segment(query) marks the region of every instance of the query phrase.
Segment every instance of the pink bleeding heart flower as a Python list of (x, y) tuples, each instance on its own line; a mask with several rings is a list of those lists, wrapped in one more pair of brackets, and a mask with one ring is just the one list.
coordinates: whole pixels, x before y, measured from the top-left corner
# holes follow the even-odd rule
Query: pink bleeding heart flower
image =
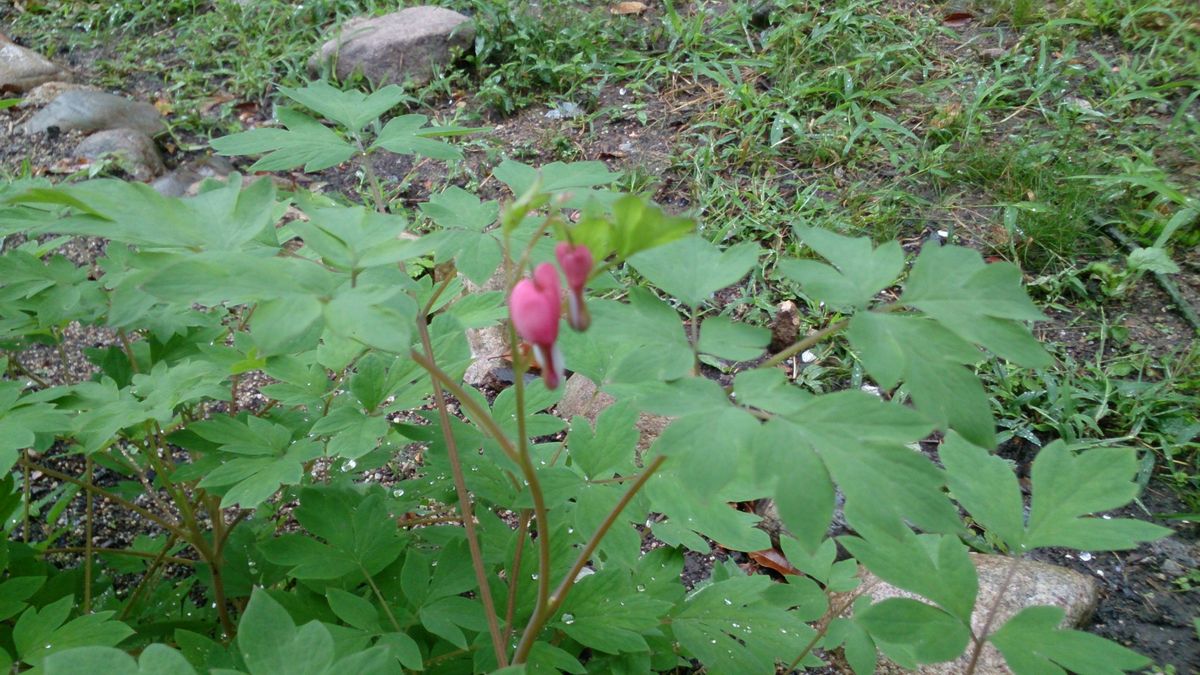
[(550, 263), (543, 263), (534, 270), (533, 279), (523, 279), (515, 285), (509, 298), (510, 316), (517, 334), (532, 346), (534, 358), (542, 372), (547, 388), (555, 389), (564, 376), (563, 358), (556, 343), (561, 313), (561, 294), (557, 270)]
[(556, 247), (556, 257), (568, 281), (568, 323), (575, 331), (584, 331), (590, 326), (590, 315), (586, 306), (583, 292), (594, 265), (594, 259), (589, 249), (582, 245), (574, 246), (566, 242), (559, 242)]

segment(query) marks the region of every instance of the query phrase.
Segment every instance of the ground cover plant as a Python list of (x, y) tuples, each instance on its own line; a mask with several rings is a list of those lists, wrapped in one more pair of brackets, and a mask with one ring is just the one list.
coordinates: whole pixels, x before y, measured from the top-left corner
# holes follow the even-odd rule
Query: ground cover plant
[[(305, 48), (254, 45), (259, 30), (311, 31), (341, 17), (391, 8), (351, 2), (244, 7), (222, 2), (92, 8), (51, 2), (23, 8), (13, 26), (68, 25), (143, 44), (148, 25), (205, 38), (155, 53), (227, 59), (230, 69), (156, 70), (174, 95), (172, 141), (181, 155), (205, 148), (284, 182), (231, 175), (179, 200), (123, 180), (45, 180), (28, 160), (1, 189), (0, 319), (3, 330), (4, 602), (1, 645), (14, 670), (293, 673), (299, 653), (310, 671), (767, 672), (841, 667), (870, 673), (879, 654), (904, 667), (956, 659), (973, 673), (994, 647), (1015, 672), (1119, 672), (1173, 666), (1161, 652), (1063, 627), (1061, 609), (1034, 606), (1002, 622), (981, 595), (971, 551), (1009, 554), (1006, 582), (1037, 561), (1131, 549), (1130, 561), (1171, 533), (1128, 504), (1147, 487), (1167, 486), (1175, 543), (1196, 517), (1196, 353), (1187, 324), (1155, 332), (1120, 316), (1171, 274), (1187, 280), (1195, 236), (1195, 86), (1181, 75), (1199, 54), (1186, 4), (1072, 3), (1042, 10), (1017, 4), (908, 13), (878, 2), (663, 5), (626, 15), (564, 3), (540, 14), (495, 3), (463, 3), (483, 28), (474, 56), (421, 89), (304, 81)], [(473, 389), (462, 378), (474, 359), (465, 333), (501, 327), (508, 383)], [(597, 383), (615, 402), (592, 418), (559, 416), (568, 371)], [(860, 566), (913, 596), (871, 602), (855, 573)], [(81, 266), (55, 253), (71, 238), (104, 238), (103, 252)], [(676, 149), (653, 157), (640, 147), (677, 114)], [(274, 97), (274, 122), (252, 126), (241, 103)], [(87, 325), (108, 329), (73, 364), (73, 337)], [(99, 77), (125, 77), (135, 66), (107, 56), (92, 66)], [(68, 30), (44, 38), (69, 53), (95, 38)], [(577, 100), (585, 114), (551, 125), (543, 113)], [(1182, 569), (1169, 597), (1193, 598), (1195, 570)], [(638, 433), (648, 415), (670, 423), (652, 440)], [(198, 115), (214, 86), (236, 93)], [(804, 307), (789, 332), (781, 298)], [(504, 127), (537, 127), (513, 144)], [(972, 67), (954, 62), (963, 49), (979, 57)], [(627, 144), (599, 146), (615, 128)]]

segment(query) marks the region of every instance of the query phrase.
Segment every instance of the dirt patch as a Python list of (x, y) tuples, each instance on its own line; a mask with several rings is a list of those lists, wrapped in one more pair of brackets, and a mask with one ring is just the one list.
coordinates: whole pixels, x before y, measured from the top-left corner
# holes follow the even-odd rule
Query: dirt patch
[[(1123, 644), (1149, 657), (1158, 665), (1172, 665), (1181, 673), (1200, 673), (1200, 643), (1193, 621), (1200, 612), (1200, 592), (1196, 579), (1189, 576), (1200, 564), (1200, 524), (1186, 520), (1161, 522), (1177, 531), (1172, 537), (1140, 546), (1132, 551), (1092, 553), (1054, 549), (1035, 552), (1031, 558), (1064, 566), (1093, 577), (1101, 590), (1101, 599), (1088, 631)], [(1146, 519), (1152, 514), (1177, 513), (1184, 507), (1171, 491), (1152, 485), (1140, 498), (1141, 505), (1135, 504), (1109, 515), (1115, 517)]]

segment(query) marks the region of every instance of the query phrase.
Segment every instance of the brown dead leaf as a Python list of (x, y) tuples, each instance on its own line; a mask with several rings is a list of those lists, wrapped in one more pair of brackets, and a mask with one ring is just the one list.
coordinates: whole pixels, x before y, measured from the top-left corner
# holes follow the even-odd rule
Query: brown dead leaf
[(784, 575), (799, 575), (803, 573), (791, 564), (781, 552), (773, 548), (760, 551), (749, 552), (749, 557), (762, 567), (766, 567)]
[(619, 3), (611, 8), (610, 12), (615, 15), (639, 15), (645, 12), (649, 8), (645, 3), (636, 1), (625, 1)]
[(226, 92), (219, 92), (206, 99), (200, 104), (198, 109), (201, 114), (206, 114), (219, 105), (235, 100), (234, 96)]
[(248, 123), (259, 116), (260, 108), (256, 102), (250, 101), (238, 104), (234, 106), (238, 120), (244, 124)]
[(92, 165), (91, 161), (85, 158), (65, 158), (58, 161), (46, 168), (51, 174), (71, 174), (88, 169)]
[(967, 25), (975, 18), (972, 13), (964, 11), (954, 11), (946, 13), (943, 17), (943, 23), (948, 26), (955, 27), (959, 27)]

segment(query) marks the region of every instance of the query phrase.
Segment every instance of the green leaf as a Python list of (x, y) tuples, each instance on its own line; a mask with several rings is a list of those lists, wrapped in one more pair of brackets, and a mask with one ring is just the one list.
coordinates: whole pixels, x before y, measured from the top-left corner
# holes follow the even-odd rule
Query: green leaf
[[(699, 492), (675, 471), (681, 462), (674, 461), (668, 463), (648, 481), (644, 490), (654, 511), (664, 514), (670, 520), (654, 524), (653, 532), (657, 537), (672, 545), (684, 545), (694, 550), (707, 553), (710, 549), (710, 544), (690, 533), (698, 532), (731, 550), (744, 551), (756, 551), (771, 547), (767, 533), (753, 526), (761, 519), (757, 516), (734, 509), (723, 501), (712, 499), (710, 492)], [(718, 482), (727, 482), (732, 476), (732, 471), (728, 475)]]
[(944, 481), (941, 471), (924, 456), (907, 446), (928, 435), (931, 426), (912, 410), (859, 391), (847, 391), (813, 397), (778, 422), (789, 429), (794, 442), (807, 443), (820, 456), (829, 472), (846, 496), (845, 515), (852, 525), (896, 526), (903, 517), (929, 532), (958, 532), (962, 527), (957, 511), (942, 492)]
[(434, 140), (430, 137), (460, 134), (468, 130), (456, 127), (441, 128), (425, 126), (428, 120), (427, 116), (416, 114), (408, 114), (393, 118), (383, 128), (370, 149), (380, 148), (399, 154), (417, 155), (434, 159), (449, 161), (462, 159), (461, 149), (444, 142)]
[(326, 592), (326, 597), (333, 612), (345, 623), (361, 630), (375, 633), (381, 630), (379, 612), (371, 602), (359, 596), (337, 588), (328, 588)]
[[(263, 589), (255, 588), (238, 626), (237, 643), (247, 668), (252, 675), (275, 675), (279, 673), (313, 674), (324, 673), (334, 659), (333, 640), (328, 630), (316, 620), (298, 629), (287, 611)], [(297, 659), (297, 654), (303, 654), (303, 659)]]
[(950, 432), (939, 448), (939, 456), (947, 472), (948, 482), (953, 496), (967, 511), (977, 523), (999, 537), (1013, 550), (1021, 550), (1024, 538), (1024, 507), (1020, 487), (1011, 465), (1003, 459), (990, 454), (985, 450), (969, 443), (957, 434)]
[(671, 603), (653, 598), (644, 592), (636, 592), (627, 572), (616, 570), (606, 570), (581, 579), (567, 598), (557, 619), (551, 626), (566, 633), (570, 637), (586, 647), (609, 653), (645, 651), (649, 648), (645, 640), (645, 635), (660, 635), (660, 618), (671, 609)]
[(918, 308), (967, 341), (980, 345), (1002, 357), (1028, 367), (1049, 366), (1053, 361), (1023, 326), (1014, 322), (1046, 320), (1029, 298), (1022, 285), (1022, 276), (1019, 268), (1009, 263), (985, 264), (979, 253), (973, 250), (952, 246), (924, 247), (913, 267), (899, 303)]
[(33, 667), (40, 666), (45, 658), (55, 653), (79, 646), (115, 646), (134, 632), (126, 624), (109, 619), (116, 612), (106, 611), (85, 615), (66, 621), (74, 604), (74, 596), (67, 595), (39, 610), (31, 607), (24, 612), (13, 627), (12, 638), (20, 660)]
[(631, 383), (650, 382), (658, 383), (678, 379), (689, 374), (693, 366), (694, 356), (676, 311), (645, 289), (635, 288), (630, 291), (628, 304), (605, 300), (591, 300), (589, 306), (593, 319), (591, 329), (583, 333), (563, 331), (559, 338), (568, 366), (598, 383), (621, 382)]
[(623, 402), (607, 408), (597, 416), (595, 430), (590, 426), (586, 418), (579, 416), (573, 417), (567, 439), (568, 458), (590, 479), (610, 477), (615, 472), (629, 472), (632, 468), (635, 448), (640, 437), (637, 427), (638, 413), (631, 403)]
[(1138, 495), (1139, 487), (1135, 481), (1138, 471), (1137, 452), (1130, 448), (1098, 448), (1073, 454), (1062, 441), (1055, 441), (1040, 451), (1031, 468), (1032, 503), (1025, 543), (1026, 548), (1061, 546), (1083, 550), (1120, 550), (1134, 548), (1141, 542), (1154, 540), (1170, 535), (1172, 530), (1138, 520), (1118, 518), (1088, 518), (1083, 516), (1121, 507)]
[(56, 653), (45, 660), (44, 669), (45, 675), (76, 675), (80, 673), (102, 673), (106, 675), (193, 675), (197, 672), (179, 652), (161, 644), (152, 644), (142, 651), (138, 662), (123, 651), (111, 647), (95, 646), (80, 647)]
[(419, 241), (401, 239), (407, 228), (407, 221), (401, 216), (381, 213), (358, 206), (354, 207), (309, 208), (305, 211), (309, 221), (295, 220), (289, 224), (290, 229), (303, 239), (306, 249), (316, 254), (329, 265), (344, 271), (357, 270), (378, 265), (390, 265), (405, 259), (422, 255)]
[(487, 625), (482, 606), (479, 601), (459, 596), (441, 598), (423, 606), (418, 613), (422, 625), (433, 634), (443, 638), (461, 649), (466, 649), (468, 642), (462, 629), (478, 632), (486, 629)]
[(322, 315), (322, 304), (313, 296), (297, 296), (262, 301), (258, 304), (251, 319), (251, 335), (262, 356), (267, 356), (304, 351), (316, 346)]
[[(45, 584), (46, 576), (15, 576), (0, 583), (0, 620), (5, 620), (17, 614), (27, 607), (26, 601)], [(7, 567), (6, 561), (0, 568)]]
[(760, 248), (755, 242), (742, 243), (721, 252), (716, 246), (697, 236), (690, 236), (650, 250), (639, 253), (630, 259), (630, 264), (653, 284), (675, 297), (689, 307), (698, 307), (717, 291), (737, 283), (757, 264)]
[(355, 340), (366, 346), (399, 354), (407, 354), (411, 346), (411, 333), (417, 310), (416, 302), (400, 289), (361, 285), (356, 288), (345, 289), (337, 294), (325, 307), (324, 315), (328, 329), (337, 335)]
[(80, 214), (59, 219), (33, 232), (52, 232), (85, 236), (100, 236), (118, 242), (153, 248), (223, 251), (234, 251), (253, 241), (262, 240), (274, 243), (274, 231), (268, 228), (278, 219), (275, 186), (270, 180), (257, 180), (243, 189), (241, 176), (232, 174), (225, 186), (183, 199), (163, 197), (147, 184), (105, 179), (47, 188), (32, 189), (16, 197), (14, 201), (65, 205), (77, 210)]
[(790, 381), (785, 373), (776, 368), (754, 368), (737, 373), (734, 380), (734, 391), (737, 401), (741, 404), (784, 415), (794, 412), (806, 403), (813, 396)]
[(699, 345), (699, 351), (732, 361), (748, 361), (761, 356), (771, 338), (769, 329), (735, 322), (724, 315), (706, 318), (701, 326)]
[(610, 185), (620, 177), (619, 173), (610, 172), (604, 162), (594, 161), (574, 162), (570, 163), (552, 162), (537, 169), (513, 160), (504, 160), (493, 171), (494, 177), (509, 186), (514, 195), (523, 195), (533, 188), (541, 176), (540, 190), (551, 194), (569, 190), (573, 191), (605, 185)]
[(597, 256), (612, 251), (620, 259), (627, 259), (637, 253), (655, 248), (672, 242), (684, 237), (695, 229), (695, 222), (690, 219), (666, 214), (661, 208), (639, 197), (631, 195), (623, 197), (614, 203), (611, 230), (607, 232), (608, 241), (585, 241)]
[(906, 529), (899, 532), (899, 536), (879, 531), (868, 531), (866, 539), (852, 536), (839, 537), (838, 541), (862, 564), (877, 576), (892, 585), (920, 595), (936, 603), (965, 625), (971, 616), (978, 590), (977, 574), (964, 545), (954, 535), (917, 535)]
[(374, 575), (396, 560), (404, 549), (405, 542), (399, 535), (393, 521), (389, 516), (381, 493), (374, 492), (365, 497), (347, 489), (309, 487), (301, 491), (301, 505), (295, 512), (296, 517), (308, 532), (324, 541), (300, 534), (289, 534), (261, 543), (260, 548), (270, 562), (291, 567), (290, 574), (302, 579), (330, 579), (339, 578), (354, 571)]
[(305, 172), (316, 172), (341, 164), (355, 155), (357, 151), (356, 147), (319, 122), (302, 113), (285, 108), (278, 108), (275, 115), (287, 129), (259, 128), (214, 139), (209, 143), (218, 154), (227, 156), (261, 154), (266, 154), (250, 167), (250, 171), (283, 171), (302, 166)]
[(1131, 270), (1143, 270), (1163, 274), (1177, 274), (1181, 269), (1170, 257), (1166, 249), (1155, 247), (1143, 248), (1143, 247), (1134, 248), (1128, 255), (1127, 264)]
[[(789, 424), (773, 420), (760, 426), (753, 440), (758, 474), (773, 485), (772, 496), (781, 520), (806, 552), (814, 554), (824, 539), (834, 513), (835, 503), (835, 490), (826, 467), (816, 453), (809, 447), (795, 443)], [(779, 471), (782, 466), (789, 467), (785, 475)]]
[(1143, 669), (1151, 664), (1151, 660), (1104, 638), (1080, 631), (1060, 629), (1065, 613), (1061, 608), (1044, 606), (1026, 607), (988, 637), (1005, 658), (1007, 664), (1016, 675), (1066, 675), (1067, 671), (1100, 675), (1119, 675), (1124, 672)]
[(383, 634), (378, 640), (376, 644), (385, 647), (400, 663), (403, 667), (413, 670), (424, 670), (424, 664), (423, 659), (419, 645), (411, 637), (404, 633), (391, 632)]
[(861, 626), (850, 619), (838, 618), (831, 621), (827, 636), (827, 648), (838, 644), (842, 645), (843, 655), (853, 671), (855, 675), (870, 675), (874, 673), (877, 661), (877, 648), (870, 636)]
[(865, 627), (876, 641), (907, 647), (918, 662), (931, 663), (955, 659), (963, 653), (970, 639), (970, 633), (966, 625), (958, 619), (935, 607), (908, 598), (890, 598), (869, 607), (855, 616), (856, 622)]
[(764, 595), (773, 582), (765, 576), (741, 576), (710, 584), (693, 593), (677, 610), (671, 618), (670, 625), (679, 644), (692, 656), (698, 659), (714, 675), (739, 675), (774, 672), (780, 654), (795, 654), (816, 632), (795, 615), (768, 602)]
[(140, 287), (148, 293), (166, 300), (201, 304), (211, 306), (224, 303), (241, 304), (292, 297), (329, 296), (343, 279), (323, 267), (303, 259), (271, 257), (231, 252), (214, 252), (178, 258), (179, 262), (166, 265), (146, 278)]
[(806, 244), (832, 263), (833, 267), (806, 260), (782, 260), (779, 268), (785, 275), (801, 284), (805, 293), (834, 307), (858, 309), (865, 308), (878, 292), (894, 284), (904, 267), (904, 252), (897, 242), (887, 242), (874, 249), (869, 238), (849, 238), (822, 229), (794, 226), (795, 232)]
[(399, 85), (388, 85), (368, 95), (353, 90), (345, 91), (336, 88), (324, 81), (309, 82), (304, 88), (278, 87), (279, 92), (310, 109), (344, 126), (351, 132), (357, 132), (405, 99), (406, 95)]
[[(120, 650), (110, 647), (88, 646), (75, 648), (54, 654), (45, 660), (43, 672), (47, 675), (76, 675), (80, 673), (103, 673), (107, 675), (138, 675), (138, 664), (133, 657)], [(196, 672), (184, 661), (189, 670), (180, 672)]]
[(450, 186), (440, 193), (431, 196), (428, 201), (419, 205), (421, 212), (441, 227), (447, 229), (463, 229), (478, 232), (482, 232), (497, 221), (500, 206), (496, 200), (483, 201), (471, 193), (457, 186)]
[(977, 445), (993, 446), (995, 433), (990, 403), (977, 377), (962, 365), (974, 364), (982, 358), (981, 352), (966, 341), (927, 317), (861, 311), (851, 319), (846, 335), (866, 369), (883, 388), (891, 389), (903, 380), (918, 409), (940, 428), (953, 428)]
[[(639, 499), (626, 506), (618, 516), (615, 524), (601, 540), (598, 549), (598, 558), (607, 567), (625, 568), (634, 566), (640, 553), (642, 538), (635, 526), (646, 519), (646, 509), (637, 507), (646, 503)], [(574, 527), (580, 533), (596, 532), (616, 506), (625, 491), (623, 486), (596, 484), (573, 488), (570, 493), (575, 496)]]

